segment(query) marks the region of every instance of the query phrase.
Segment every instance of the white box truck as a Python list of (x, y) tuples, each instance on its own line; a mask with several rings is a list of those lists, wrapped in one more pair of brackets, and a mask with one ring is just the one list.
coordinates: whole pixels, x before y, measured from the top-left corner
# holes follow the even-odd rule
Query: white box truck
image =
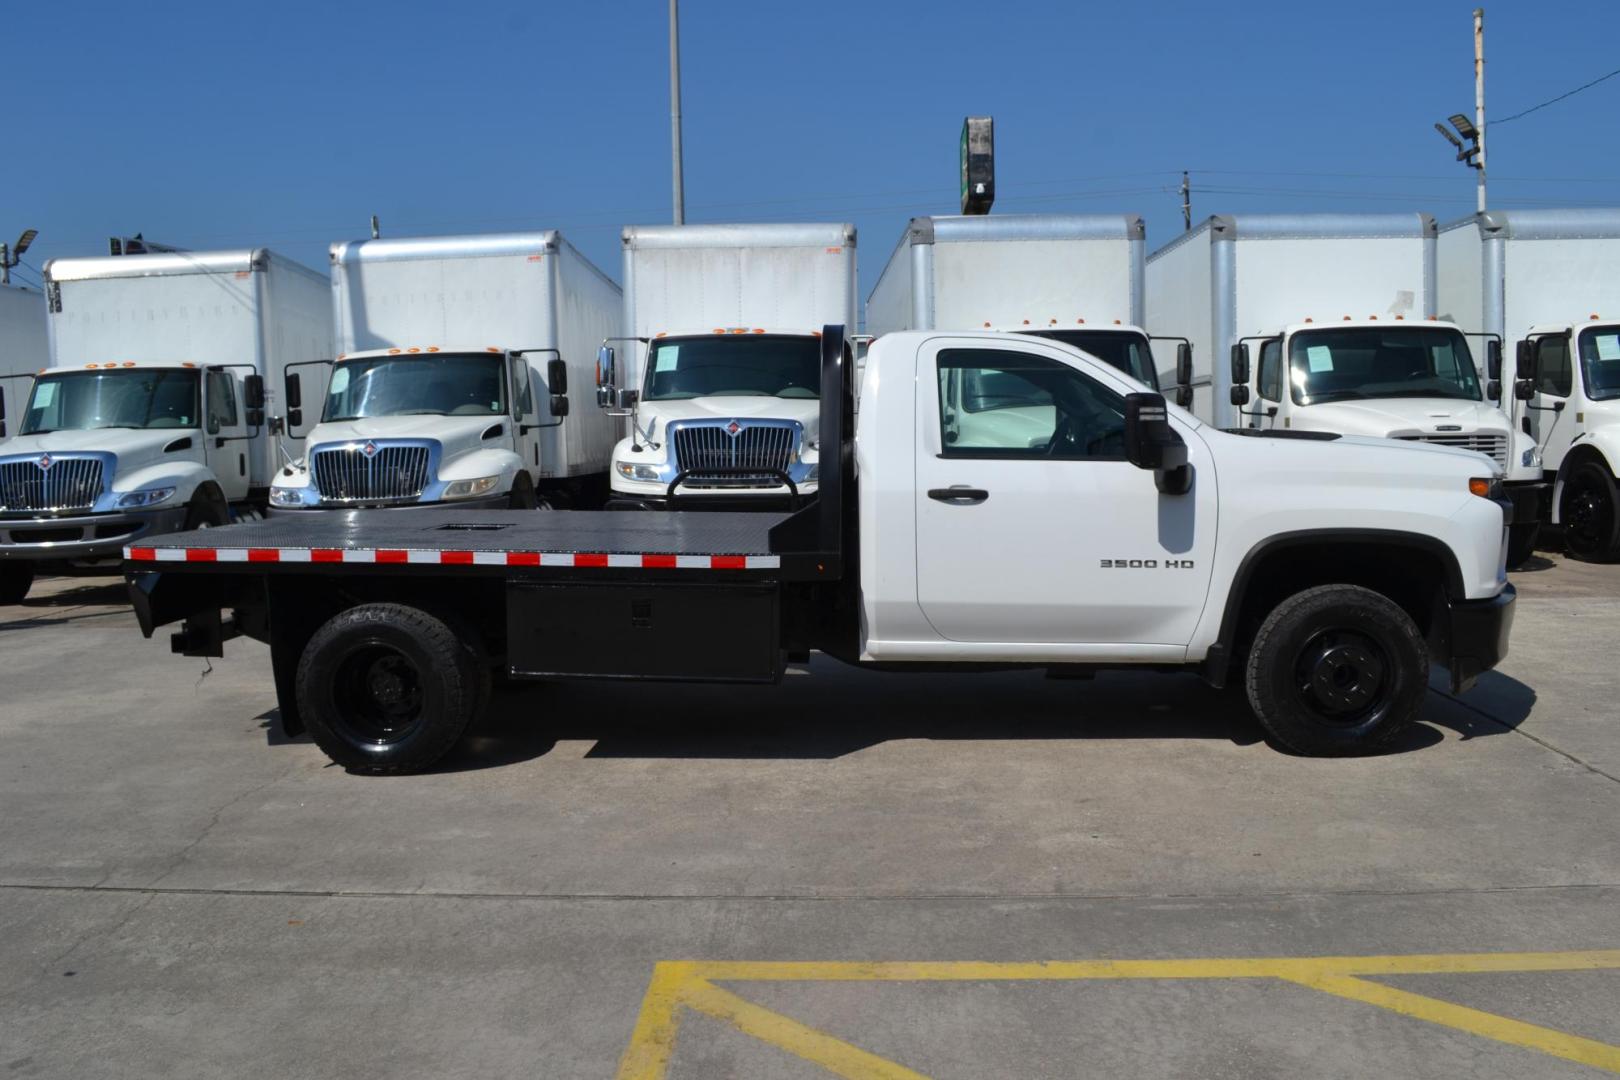
[(5, 439), (15, 425), (16, 414), (26, 400), (34, 377), (49, 361), (44, 295), (37, 290), (11, 285), (0, 285), (0, 440)]
[(451, 502), (466, 507), (574, 506), (601, 503), (614, 431), (609, 420), (594, 409), (570, 410), (567, 387), (592, 383), (597, 344), (620, 331), (621, 290), (554, 230), (511, 234), (367, 240), (333, 244), (330, 256), (338, 351), (324, 403), (288, 386), (316, 422), (307, 435), (308, 456), (282, 470), (270, 497), (276, 513), (378, 506), (415, 507)]
[(0, 445), (0, 602), (17, 603), (26, 595), (36, 569), (115, 565), (123, 545), (147, 536), (261, 516), (278, 460), (270, 391), (288, 366), (331, 357), (333, 324), (325, 277), (264, 249), (54, 259), (44, 265), (51, 366), (37, 377), (9, 441)]
[(678, 497), (682, 509), (763, 509), (815, 493), (818, 485), (819, 335), (824, 324), (854, 325), (857, 317), (856, 231), (850, 224), (631, 226), (623, 231), (625, 341), (603, 345), (599, 365), (599, 405), (629, 419), (629, 433), (614, 447), (611, 475), (613, 509), (661, 509)]
[(1620, 558), (1620, 497), (1616, 493), (1616, 477), (1620, 475), (1620, 209), (1550, 209), (1492, 211), (1453, 222), (1441, 230), (1439, 242), (1441, 308), (1504, 337), (1505, 370), (1488, 371), (1500, 406), (1516, 429), (1529, 432), (1536, 442), (1515, 466), (1544, 477), (1550, 488), (1540, 507), (1540, 518), (1561, 526), (1569, 553), (1584, 560), (1611, 561)]
[(1533, 446), (1487, 398), (1468, 339), (1483, 340), (1490, 365), (1499, 362), (1501, 341), (1475, 327), (1437, 319), (1436, 223), (1428, 213), (1215, 216), (1153, 254), (1148, 261), (1148, 297), (1156, 328), (1193, 339), (1196, 359), (1210, 358), (1208, 368), (1196, 373), (1194, 412), (1217, 426), (1375, 436), (1454, 446), (1482, 453), (1507, 472), (1506, 489), (1515, 506), (1509, 560), (1515, 567), (1532, 553), (1543, 484), (1539, 472), (1519, 466)]
[[(865, 329), (873, 338), (901, 330), (1005, 330), (1060, 340), (1084, 350), (1156, 390), (1162, 380), (1145, 327), (1145, 232), (1139, 215), (1048, 215), (913, 217), (867, 300)], [(1189, 362), (1187, 350), (1177, 347), (1178, 362)], [(1170, 368), (1164, 382), (1175, 382)]]

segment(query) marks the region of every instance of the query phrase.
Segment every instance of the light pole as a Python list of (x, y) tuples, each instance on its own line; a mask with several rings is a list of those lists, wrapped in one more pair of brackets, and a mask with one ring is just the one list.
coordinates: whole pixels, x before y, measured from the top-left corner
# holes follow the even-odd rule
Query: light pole
[[(1475, 117), (1471, 122), (1465, 114), (1455, 114), (1448, 118), (1456, 136), (1441, 123), (1434, 124), (1436, 129), (1457, 151), (1457, 160), (1477, 171), (1477, 212), (1484, 213), (1486, 206), (1484, 72), (1483, 31), (1483, 8), (1474, 10), (1475, 74)], [(1466, 147), (1462, 140), (1468, 140)]]
[(673, 182), (673, 222), (677, 225), (684, 224), (684, 198), (679, 51), (678, 22), (678, 0), (669, 0), (670, 93), (671, 100), (672, 156)]

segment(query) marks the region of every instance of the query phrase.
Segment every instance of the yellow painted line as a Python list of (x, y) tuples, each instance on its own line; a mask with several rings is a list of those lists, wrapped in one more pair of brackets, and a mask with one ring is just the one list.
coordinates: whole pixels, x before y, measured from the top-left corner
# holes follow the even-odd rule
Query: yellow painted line
[(730, 1023), (742, 1032), (851, 1080), (920, 1080), (920, 1074), (746, 1000), (714, 984), (718, 982), (787, 981), (846, 982), (944, 982), (1277, 979), (1511, 1045), (1620, 1073), (1620, 1047), (1374, 983), (1366, 977), (1406, 975), (1620, 970), (1620, 949), (1533, 953), (1478, 953), (1317, 957), (1220, 958), (1030, 962), (813, 962), (675, 961), (656, 964), (629, 1046), (620, 1062), (617, 1080), (664, 1080), (674, 1051), (683, 1007)]
[(1322, 976), (1314, 978), (1290, 980), (1323, 992), (1367, 1004), (1499, 1042), (1537, 1051), (1583, 1065), (1620, 1073), (1620, 1047), (1577, 1036), (1350, 976)]
[(695, 980), (683, 997), (683, 1003), (700, 1012), (730, 1023), (744, 1033), (775, 1046), (847, 1080), (928, 1080), (923, 1075), (786, 1017), (756, 1005), (702, 980)]

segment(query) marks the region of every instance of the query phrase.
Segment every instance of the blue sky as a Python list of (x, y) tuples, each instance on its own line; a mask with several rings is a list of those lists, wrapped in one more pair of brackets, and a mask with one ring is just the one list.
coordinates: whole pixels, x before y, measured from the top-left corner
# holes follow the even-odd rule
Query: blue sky
[[(1473, 210), (1473, 179), (1430, 126), (1452, 112), (1473, 112), (1471, 3), (1367, 0), (1352, 5), (1273, 0), (1246, 3), (900, 2), (684, 0), (682, 15), (688, 221), (853, 220), (859, 227), (863, 291), (873, 283), (909, 215), (956, 212), (956, 140), (965, 113), (996, 117), (999, 211), (1141, 212), (1154, 248), (1180, 231), (1179, 170), (1192, 170), (1195, 220), (1214, 212), (1426, 209), (1447, 220)], [(107, 235), (135, 233), (191, 248), (267, 245), (320, 268), (329, 242), (365, 235), (370, 214), (379, 213), (386, 236), (557, 227), (616, 278), (620, 225), (670, 220), (665, 0), (546, 2), (116, 2), (83, 0), (75, 4), (7, 3), (0, 25), (8, 51), (0, 232), (42, 231), (27, 261), (104, 252)], [(1493, 207), (1620, 204), (1620, 77), (1490, 133)], [(1501, 117), (1620, 67), (1620, 7), (1611, 0), (1500, 0), (1487, 6), (1488, 106)]]

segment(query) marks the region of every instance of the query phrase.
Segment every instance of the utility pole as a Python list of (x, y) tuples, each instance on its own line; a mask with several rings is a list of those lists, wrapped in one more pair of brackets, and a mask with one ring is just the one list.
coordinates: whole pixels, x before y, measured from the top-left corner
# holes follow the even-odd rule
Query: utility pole
[(1484, 8), (1476, 8), (1473, 13), (1474, 31), (1476, 102), (1475, 128), (1478, 132), (1477, 185), (1477, 211), (1483, 213), (1486, 209), (1486, 130), (1484, 84), (1485, 67), (1484, 52)]
[(684, 198), (679, 51), (678, 24), (678, 0), (669, 0), (669, 28), (673, 187), (673, 220), (676, 225), (684, 224)]
[(1182, 210), (1184, 222), (1184, 231), (1190, 231), (1191, 220), (1190, 205), (1190, 192), (1189, 173), (1184, 170), (1179, 192), (1182, 198)]

